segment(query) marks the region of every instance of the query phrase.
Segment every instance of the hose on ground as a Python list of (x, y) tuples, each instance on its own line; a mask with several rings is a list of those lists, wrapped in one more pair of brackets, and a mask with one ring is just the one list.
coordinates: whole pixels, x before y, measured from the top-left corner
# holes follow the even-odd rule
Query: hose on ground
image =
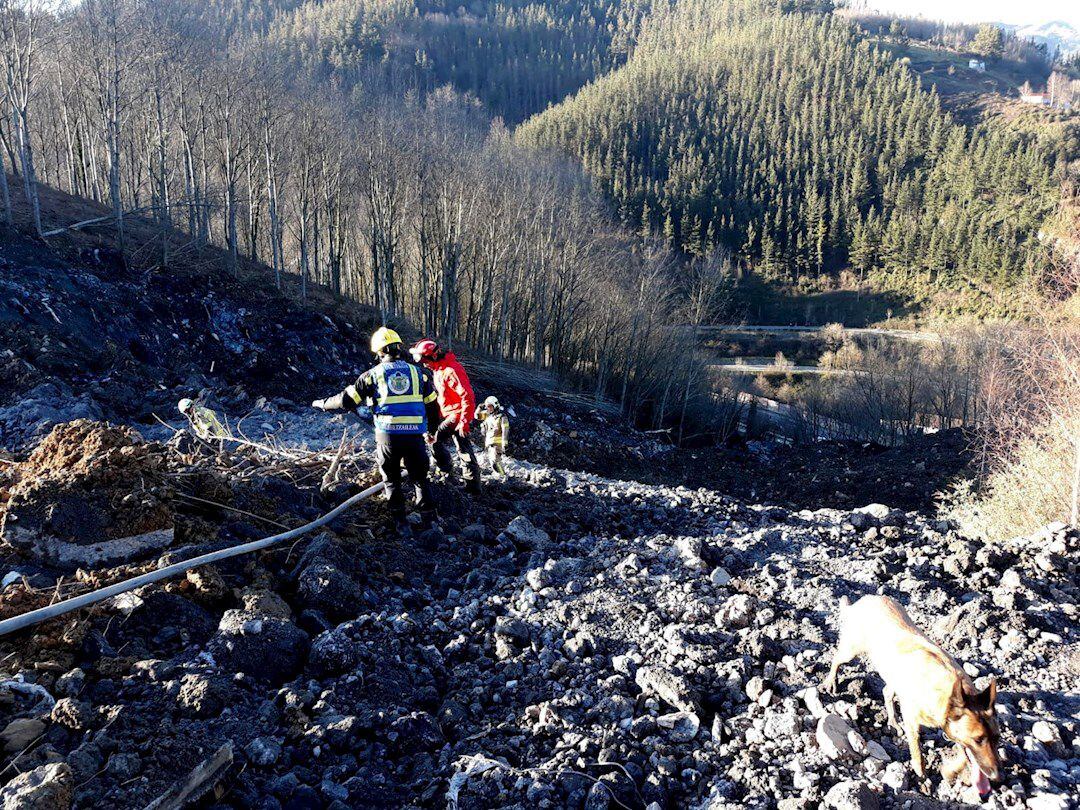
[(244, 544), (215, 551), (119, 582), (101, 589), (58, 602), (0, 622), (0, 637), (8, 634), (135, 589), (198, 567), (243, 554), (261, 550), (282, 542), (293, 539), (325, 525), (347, 510), (383, 490), (385, 485), (380, 482), (351, 497), (317, 519), (291, 530)]

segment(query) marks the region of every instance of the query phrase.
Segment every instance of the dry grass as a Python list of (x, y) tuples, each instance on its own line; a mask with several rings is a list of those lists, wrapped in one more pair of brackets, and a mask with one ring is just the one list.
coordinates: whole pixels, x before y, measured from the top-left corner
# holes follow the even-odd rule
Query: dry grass
[(985, 418), (979, 426), (986, 473), (976, 492), (955, 492), (950, 513), (968, 531), (992, 540), (1031, 533), (1047, 523), (1058, 521), (1076, 523), (1080, 494), (1080, 323), (1047, 323), (1037, 327), (1013, 330), (1001, 344), (995, 360), (986, 370), (982, 380)]

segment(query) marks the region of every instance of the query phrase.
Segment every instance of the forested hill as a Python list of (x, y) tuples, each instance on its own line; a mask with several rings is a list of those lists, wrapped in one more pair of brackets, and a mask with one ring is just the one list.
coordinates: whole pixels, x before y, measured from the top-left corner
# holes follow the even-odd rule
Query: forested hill
[(1037, 235), (1059, 203), (1063, 163), (1059, 138), (1036, 126), (1025, 131), (996, 122), (969, 129), (955, 123), (904, 66), (858, 39), (849, 23), (829, 15), (786, 13), (754, 0), (682, 0), (649, 16), (630, 62), (521, 126), (518, 140), (529, 145), (560, 148), (574, 154), (617, 204), (623, 220), (633, 227), (660, 231), (674, 244), (694, 254), (716, 243), (731, 248), (768, 274), (806, 277), (849, 266), (864, 272), (880, 270), (894, 282), (955, 281), (999, 288), (1043, 263), (1046, 248)]
[(625, 62), (639, 24), (650, 7), (650, 0), (510, 0), (463, 3), (446, 0), (214, 0), (196, 10), (204, 29), (235, 39), (254, 40), (289, 64), (294, 73), (322, 80), (332, 78), (368, 92), (425, 93), (448, 84), (479, 99), (491, 112), (514, 124), (577, 91), (582, 85)]

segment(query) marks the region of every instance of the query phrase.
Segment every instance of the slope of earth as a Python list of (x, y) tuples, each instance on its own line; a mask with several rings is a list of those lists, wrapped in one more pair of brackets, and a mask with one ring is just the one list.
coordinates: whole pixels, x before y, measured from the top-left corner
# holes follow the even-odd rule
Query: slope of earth
[(172, 413), (180, 396), (197, 396), (203, 388), (226, 392), (247, 411), (244, 400), (285, 395), (299, 400), (321, 391), (340, 389), (346, 374), (360, 371), (370, 359), (365, 347), (375, 316), (363, 307), (305, 307), (295, 304), (264, 282), (220, 272), (176, 268), (140, 271), (130, 268), (109, 250), (84, 251), (81, 261), (68, 261), (9, 231), (0, 242), (0, 371), (6, 383), (0, 391), (0, 447), (19, 451), (59, 422), (81, 417), (151, 423), (151, 413)]
[[(0, 759), (10, 792), (52, 789), (88, 809), (144, 806), (218, 751), (231, 764), (207, 784), (220, 807), (803, 807), (936, 806), (972, 800), (969, 788), (944, 784), (937, 769), (952, 747), (938, 732), (924, 734), (928, 778), (916, 779), (907, 764), (906, 745), (887, 729), (879, 679), (859, 663), (845, 669), (835, 699), (818, 692), (834, 643), (837, 600), (880, 591), (892, 595), (983, 684), (996, 677), (1006, 774), (989, 807), (1065, 808), (1076, 799), (1080, 777), (1077, 678), (1080, 674), (1076, 533), (1060, 527), (1001, 546), (985, 546), (959, 538), (948, 526), (879, 505), (853, 511), (796, 511), (744, 504), (708, 490), (640, 484), (517, 461), (507, 481), (490, 481), (483, 499), (467, 499), (445, 482), (436, 483), (442, 526), (405, 542), (390, 536), (380, 504), (355, 510), (322, 535), (251, 557), (242, 556), (0, 641)], [(231, 474), (237, 460), (220, 455), (197, 465), (207, 498), (266, 518), (299, 522), (334, 502), (281, 476)], [(208, 508), (204, 516), (218, 543), (275, 531), (243, 513)], [(37, 606), (53, 592), (42, 574), (6, 585), (2, 602)], [(95, 571), (89, 581), (98, 586), (154, 565)]]

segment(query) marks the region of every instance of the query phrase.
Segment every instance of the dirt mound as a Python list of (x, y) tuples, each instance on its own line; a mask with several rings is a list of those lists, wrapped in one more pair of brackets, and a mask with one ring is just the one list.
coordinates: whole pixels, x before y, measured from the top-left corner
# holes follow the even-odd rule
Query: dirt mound
[(79, 420), (56, 426), (24, 463), (18, 465), (0, 511), (0, 539), (16, 549), (28, 552), (48, 562), (64, 565), (97, 565), (126, 559), (145, 550), (149, 552), (163, 548), (173, 541), (172, 489), (166, 479), (166, 458), (161, 447), (145, 442), (132, 429), (86, 420)]

